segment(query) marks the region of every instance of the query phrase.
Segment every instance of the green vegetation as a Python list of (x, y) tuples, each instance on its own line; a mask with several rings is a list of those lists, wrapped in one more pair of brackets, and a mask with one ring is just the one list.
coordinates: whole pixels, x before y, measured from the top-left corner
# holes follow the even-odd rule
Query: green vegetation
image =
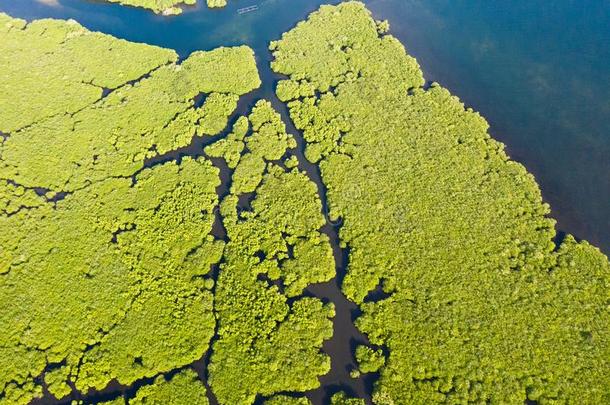
[[(334, 260), (328, 237), (318, 230), (325, 223), (317, 188), (304, 173), (299, 172), (291, 152), (297, 144), (269, 102), (258, 102), (248, 117), (237, 118), (231, 134), (205, 149), (210, 155), (224, 158), (233, 170), (229, 195), (218, 205), (219, 170), (206, 158), (186, 158), (146, 167), (147, 160), (189, 145), (194, 136), (218, 135), (226, 126), (240, 96), (260, 85), (252, 51), (248, 47), (225, 48), (195, 53), (178, 65), (175, 53), (87, 32), (75, 23), (48, 20), (29, 24), (3, 16), (6, 28), (0, 54), (19, 53), (23, 58), (2, 60), (10, 74), (2, 78), (10, 90), (24, 83), (35, 92), (43, 74), (36, 63), (42, 56), (53, 81), (64, 64), (66, 97), (54, 93), (55, 85), (44, 83), (58, 103), (40, 100), (40, 108), (29, 108), (24, 100), (12, 105), (10, 95), (2, 93), (4, 135), (0, 148), (0, 302), (0, 325), (5, 332), (0, 339), (0, 403), (24, 404), (42, 395), (42, 381), (54, 397), (64, 398), (76, 391), (102, 390), (114, 381), (127, 386), (144, 378), (157, 377), (154, 384), (140, 389), (132, 403), (207, 403), (204, 387), (192, 372), (184, 370), (167, 381), (164, 374), (202, 358), (215, 338), (209, 380), (222, 404), (251, 404), (257, 395), (272, 396), (279, 392), (308, 390), (319, 386), (317, 377), (329, 371), (330, 359), (320, 351), (323, 341), (332, 335), (333, 306), (311, 297), (299, 297), (308, 284), (330, 280), (335, 275)], [(109, 60), (116, 60), (119, 80), (82, 58), (73, 41), (89, 37), (93, 48), (106, 49)], [(215, 240), (211, 232), (220, 206), (229, 241)], [(77, 95), (82, 82), (90, 82), (94, 91), (82, 98)], [(218, 279), (209, 271), (221, 262)], [(203, 96), (204, 104), (198, 108), (195, 101)], [(137, 68), (121, 60), (138, 61)], [(87, 49), (88, 39), (78, 46)]]
[[(610, 268), (607, 258), (595, 248), (568, 236), (556, 250), (554, 224), (532, 176), (520, 165), (508, 159), (502, 145), (490, 138), (486, 121), (438, 85), (424, 91), (421, 70), (396, 39), (386, 34), (387, 23), (376, 23), (361, 3), (350, 2), (334, 7), (326, 5), (270, 46), (275, 56), (272, 69), (291, 78), (278, 84), (278, 96), (289, 104), (291, 116), (307, 141), (306, 158), (319, 163), (328, 194), (331, 219), (343, 218), (340, 236), (343, 244), (350, 247), (349, 271), (342, 287), (347, 296), (360, 305), (364, 312), (356, 323), (374, 345), (386, 347), (390, 356), (384, 362), (379, 352), (358, 350), (363, 372), (382, 366), (374, 397), (375, 404), (459, 402), (521, 403), (527, 399), (541, 402), (607, 403), (610, 399), (610, 313), (608, 309)], [(380, 284), (389, 297), (375, 302), (364, 298)]]
[(230, 169), (235, 169), (240, 160), (243, 151), (245, 147), (244, 139), (249, 129), (249, 122), (247, 118), (242, 116), (236, 122), (233, 126), (231, 133), (224, 138), (206, 148), (205, 150), (208, 156), (222, 158), (224, 159)]
[[(176, 53), (157, 48), (131, 44), (98, 34), (87, 33), (82, 27), (50, 20), (38, 21), (24, 27), (22, 20), (10, 20), (11, 25), (23, 28), (10, 29), (0, 47), (6, 59), (15, 53), (29, 55), (1, 62), (14, 74), (2, 76), (10, 92), (0, 99), (0, 107), (7, 106), (0, 128), (8, 136), (2, 143), (2, 159), (0, 163), (0, 178), (9, 179), (27, 188), (45, 188), (53, 192), (78, 190), (91, 183), (111, 177), (129, 176), (142, 168), (145, 160), (189, 144), (194, 134), (215, 135), (226, 126), (228, 117), (235, 109), (238, 97), (258, 87), (260, 83), (252, 51), (248, 47), (222, 48), (207, 52), (195, 52), (179, 65), (175, 63)], [(108, 59), (117, 64), (104, 64), (108, 72), (87, 71), (87, 66), (95, 64), (85, 61), (93, 54), (83, 51), (84, 57), (78, 57), (81, 48), (88, 49), (87, 38), (91, 38), (93, 48), (108, 48)], [(43, 91), (48, 91), (48, 98), (40, 97), (32, 102), (33, 107), (25, 107), (30, 101), (29, 94), (39, 91), (38, 83), (43, 83)], [(87, 98), (77, 95), (82, 89), (80, 81), (90, 81), (94, 94)], [(120, 82), (111, 77), (116, 65), (126, 81), (149, 74), (134, 83)], [(66, 83), (66, 90), (53, 84), (56, 75), (70, 76), (71, 71), (77, 72), (71, 80), (57, 80)], [(202, 107), (196, 109), (193, 99), (202, 93), (208, 94)], [(39, 66), (38, 53), (45, 53), (44, 68)], [(121, 67), (122, 59), (138, 64), (138, 70), (126, 63)], [(16, 102), (8, 94), (25, 94)], [(156, 62), (143, 68), (139, 65), (149, 59)], [(102, 97), (102, 88), (116, 89)], [(84, 38), (79, 46), (74, 45), (75, 38)], [(45, 33), (40, 41), (34, 40), (41, 32)], [(53, 47), (38, 45), (52, 41)], [(32, 49), (21, 44), (33, 42)], [(52, 76), (47, 81), (41, 78), (46, 74)], [(60, 100), (52, 104), (48, 100)]]
[[(139, 7), (151, 10), (156, 13), (168, 16), (181, 14), (183, 10), (180, 6), (185, 5), (195, 5), (198, 0), (104, 0), (110, 2), (117, 3), (128, 6)], [(226, 0), (207, 0), (207, 6), (211, 8), (220, 8), (226, 6), (227, 2)]]
[[(265, 396), (284, 391), (304, 391), (319, 386), (317, 377), (330, 371), (330, 359), (320, 352), (322, 342), (332, 336), (333, 306), (314, 298), (298, 298), (289, 303), (287, 298), (298, 296), (308, 284), (330, 280), (334, 275), (334, 261), (328, 238), (317, 230), (325, 223), (316, 187), (304, 174), (295, 169), (283, 169), (278, 161), (296, 144), (291, 135), (286, 134), (284, 124), (268, 102), (259, 101), (246, 121), (238, 120), (229, 138), (206, 148), (206, 152), (219, 156), (230, 156), (231, 161), (235, 160), (235, 150), (243, 150), (232, 174), (231, 193), (222, 201), (221, 210), (229, 241), (226, 246), (215, 292), (215, 307), (218, 318), (218, 340), (214, 343), (210, 367), (210, 386), (221, 404), (252, 404), (257, 394)], [(239, 202), (245, 198), (252, 198), (249, 208)]]
[[(306, 287), (335, 278), (335, 261), (320, 196), (327, 193), (330, 221), (342, 219), (339, 236), (350, 257), (342, 291), (363, 310), (356, 324), (371, 342), (356, 348), (357, 369), (348, 368), (355, 379), (362, 373), (380, 373), (372, 400), (378, 405), (445, 402), (538, 403), (608, 403), (610, 399), (610, 266), (607, 258), (592, 246), (568, 236), (556, 247), (554, 223), (532, 176), (506, 156), (502, 145), (490, 138), (486, 121), (437, 84), (425, 90), (422, 71), (397, 40), (388, 34), (388, 23), (374, 21), (362, 3), (350, 2), (323, 7), (272, 45), (274, 70), (289, 77), (278, 84), (277, 92), (306, 141), (305, 158), (319, 166), (325, 187), (318, 187), (304, 171), (296, 140), (269, 101), (258, 101), (248, 116), (232, 117), (240, 97), (261, 85), (252, 50), (245, 46), (196, 52), (180, 63), (175, 52), (92, 33), (73, 22), (43, 20), (30, 23), (0, 15), (0, 251), (0, 404), (25, 404), (43, 396), (43, 386), (57, 399), (79, 397), (114, 384), (143, 384), (131, 398), (121, 397), (107, 403), (208, 404), (207, 386), (222, 405), (310, 404), (303, 392), (320, 387), (318, 377), (330, 372), (331, 360), (321, 347), (333, 334), (334, 304), (312, 296)], [(207, 146), (175, 161), (168, 159), (193, 144), (193, 137), (205, 138)], [(340, 392), (332, 396), (330, 404), (359, 405), (366, 401)], [(206, 356), (208, 385), (188, 366)], [(174, 2), (150, 2), (149, 7), (173, 7)], [(230, 134), (219, 137), (231, 121)]]
[(344, 392), (339, 392), (334, 394), (331, 398), (330, 404), (333, 405), (365, 405), (365, 401), (363, 399), (355, 398), (351, 398), (347, 396)]
[(14, 19), (0, 12), (0, 64), (3, 69), (0, 78), (0, 109), (2, 116), (0, 132), (11, 133), (52, 116), (73, 114), (94, 103), (102, 97), (103, 89), (115, 89), (141, 77), (159, 67), (177, 61), (177, 55), (174, 51), (141, 44), (132, 43), (99, 33), (90, 32), (74, 21), (38, 20), (28, 24), (23, 20)]
[[(156, 405), (179, 404), (189, 405), (193, 404), (200, 405), (208, 405), (209, 403), (206, 393), (206, 388), (198, 377), (197, 373), (190, 369), (184, 369), (171, 376), (167, 375), (158, 375), (151, 384), (140, 387), (133, 398), (127, 399), (121, 395), (113, 400), (94, 403), (106, 405), (123, 405), (127, 404), (134, 405)], [(82, 404), (84, 401), (73, 401), (72, 404)]]
[(265, 405), (309, 405), (312, 403), (306, 398), (302, 397), (294, 398), (296, 397), (291, 397), (284, 395), (277, 395), (265, 401)]
[(358, 346), (355, 355), (359, 365), (359, 370), (364, 373), (376, 372), (384, 365), (385, 361), (382, 350), (374, 350), (368, 347), (364, 346)]
[[(0, 149), (0, 326), (4, 332), (0, 338), (0, 403), (26, 403), (42, 394), (41, 375), (51, 394), (61, 399), (72, 391), (69, 382), (81, 392), (104, 388), (113, 380), (125, 385), (187, 365), (205, 355), (216, 325), (209, 270), (222, 259), (224, 243), (210, 236), (218, 202), (219, 171), (208, 160), (185, 158), (179, 165), (173, 162), (144, 169), (144, 160), (189, 144), (196, 133), (215, 134), (224, 128), (239, 96), (257, 87), (260, 82), (251, 49), (242, 47), (195, 53), (179, 65), (174, 52), (125, 42), (104, 35), (89, 33), (75, 23), (46, 20), (27, 24), (3, 15), (1, 55), (3, 89), (0, 98), (3, 138)], [(194, 97), (207, 93), (205, 105), (195, 109)], [(35, 94), (45, 95), (30, 100), (12, 95)], [(97, 64), (97, 56), (113, 63)], [(102, 87), (115, 89), (102, 95)]]
[(41, 392), (34, 385), (33, 377), (40, 375), (49, 364), (56, 368), (45, 376), (50, 392), (60, 397), (68, 393), (67, 381), (72, 381), (82, 393), (91, 388), (102, 389), (113, 379), (125, 384), (191, 363), (205, 353), (215, 325), (212, 309), (212, 295), (205, 286), (205, 277), (212, 264), (220, 260), (223, 245), (208, 235), (214, 219), (213, 210), (217, 202), (215, 188), (219, 183), (217, 171), (208, 162), (189, 159), (178, 165), (170, 163), (143, 171), (134, 180), (121, 178), (104, 180), (68, 196), (54, 205), (47, 203), (0, 218), (4, 274), (0, 280), (1, 325), (6, 332), (0, 339), (0, 363), (3, 370), (0, 383), (7, 400), (12, 403), (24, 403)]
[(207, 0), (207, 6), (211, 8), (220, 8), (226, 6), (227, 2), (226, 0)]
[[(110, 2), (117, 3), (128, 6), (139, 7), (148, 9), (158, 14), (169, 15), (173, 15), (182, 14), (182, 9), (178, 6), (183, 5), (195, 5), (197, 0), (105, 0)], [(208, 0), (208, 2), (215, 0)]]
[(142, 404), (153, 405), (184, 404), (208, 405), (208, 401), (205, 388), (194, 371), (187, 369), (173, 376), (168, 380), (162, 376), (157, 377), (155, 381), (152, 385), (145, 386), (139, 389), (134, 399), (129, 400), (129, 405), (138, 405)]

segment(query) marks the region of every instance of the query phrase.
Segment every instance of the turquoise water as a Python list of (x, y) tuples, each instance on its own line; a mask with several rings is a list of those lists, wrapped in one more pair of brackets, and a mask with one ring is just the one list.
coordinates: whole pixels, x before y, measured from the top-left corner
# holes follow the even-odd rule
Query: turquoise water
[[(607, 0), (585, 1), (528, 1), (372, 0), (366, 2), (376, 18), (389, 20), (394, 34), (420, 62), (428, 80), (438, 81), (488, 119), (494, 137), (506, 143), (510, 156), (524, 164), (540, 183), (544, 197), (552, 206), (552, 216), (558, 220), (558, 229), (588, 240), (610, 253), (610, 4)], [(197, 49), (209, 49), (223, 45), (247, 44), (255, 48), (261, 66), (269, 61), (267, 45), (327, 0), (229, 0), (229, 6), (221, 10), (209, 10), (203, 5), (187, 8), (181, 16), (161, 17), (147, 11), (96, 1), (74, 0), (0, 0), (0, 10), (27, 19), (50, 17), (75, 19), (88, 28), (104, 32), (133, 41), (144, 42), (176, 49), (183, 57)], [(239, 16), (237, 8), (259, 5), (259, 10)], [(267, 80), (261, 94), (271, 93), (273, 83)], [(269, 78), (264, 71), (263, 79)]]

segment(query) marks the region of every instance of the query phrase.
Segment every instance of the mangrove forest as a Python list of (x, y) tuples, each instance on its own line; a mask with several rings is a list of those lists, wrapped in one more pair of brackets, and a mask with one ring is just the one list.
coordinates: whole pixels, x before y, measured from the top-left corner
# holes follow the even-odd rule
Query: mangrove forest
[[(321, 7), (268, 45), (267, 55), (243, 45), (196, 51), (183, 58), (174, 50), (128, 41), (87, 29), (74, 20), (45, 19), (26, 21), (0, 13), (0, 371), (0, 404), (80, 404), (329, 405), (610, 403), (610, 261), (596, 246), (559, 232), (534, 177), (489, 135), (488, 121), (439, 84), (427, 82), (417, 61), (392, 34), (388, 22), (376, 20), (363, 3), (350, 1)], [(192, 0), (116, 0), (160, 13), (175, 13)], [(273, 77), (275, 94), (258, 97), (263, 78)], [(224, 6), (224, 0), (208, 0), (209, 6)]]

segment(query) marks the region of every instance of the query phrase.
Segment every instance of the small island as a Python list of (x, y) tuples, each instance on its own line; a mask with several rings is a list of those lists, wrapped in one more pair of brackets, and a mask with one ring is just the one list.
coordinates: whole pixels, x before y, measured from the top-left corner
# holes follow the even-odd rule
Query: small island
[[(138, 7), (150, 10), (157, 14), (165, 16), (180, 15), (183, 11), (181, 6), (192, 6), (196, 4), (198, 0), (103, 0), (106, 1), (116, 3), (127, 6)], [(206, 0), (207, 7), (212, 8), (221, 8), (226, 6), (227, 2), (226, 0)]]

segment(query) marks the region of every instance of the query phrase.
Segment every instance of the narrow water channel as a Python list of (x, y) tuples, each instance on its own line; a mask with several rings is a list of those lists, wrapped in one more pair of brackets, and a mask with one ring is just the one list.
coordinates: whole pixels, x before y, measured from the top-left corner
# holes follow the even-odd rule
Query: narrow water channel
[[(321, 231), (329, 237), (335, 261), (336, 276), (328, 282), (311, 285), (306, 289), (306, 294), (334, 304), (336, 313), (333, 322), (333, 337), (324, 343), (323, 351), (331, 357), (331, 369), (329, 373), (320, 377), (320, 387), (305, 394), (314, 405), (328, 405), (331, 395), (339, 391), (345, 391), (348, 395), (365, 399), (367, 405), (371, 403), (372, 383), (363, 376), (352, 378), (350, 372), (358, 368), (354, 358), (354, 352), (357, 345), (369, 343), (367, 338), (357, 330), (353, 322), (359, 311), (357, 305), (347, 299), (341, 290), (341, 284), (347, 272), (349, 257), (349, 248), (341, 249), (339, 236), (341, 221), (335, 224), (331, 222), (328, 216), (329, 209), (326, 193), (326, 188), (322, 180), (319, 167), (306, 159), (304, 153), (306, 142), (301, 131), (296, 128), (290, 118), (287, 106), (277, 98), (274, 92), (266, 96), (280, 114), (287, 128), (287, 132), (294, 135), (297, 142), (295, 154), (299, 162), (299, 170), (305, 172), (312, 182), (316, 184), (326, 222)], [(259, 70), (264, 78), (272, 78), (274, 85), (283, 77), (272, 72), (270, 68), (271, 58), (269, 51), (256, 53), (260, 59), (258, 65)], [(263, 60), (262, 55), (268, 57)]]
[[(304, 155), (305, 141), (301, 132), (297, 130), (290, 118), (287, 106), (278, 99), (274, 91), (275, 83), (283, 78), (270, 70), (271, 55), (267, 48), (256, 50), (257, 65), (264, 85), (252, 92), (240, 97), (237, 107), (229, 120), (227, 127), (218, 135), (201, 137), (195, 135), (187, 146), (156, 156), (145, 161), (143, 168), (132, 176), (135, 182), (136, 175), (142, 170), (173, 161), (180, 162), (186, 156), (195, 158), (203, 156), (205, 147), (227, 136), (238, 117), (247, 116), (258, 100), (263, 99), (269, 100), (284, 122), (288, 133), (293, 135), (297, 143), (296, 149), (292, 151), (299, 161), (298, 168), (308, 176), (310, 180), (316, 184), (326, 223), (320, 230), (328, 236), (332, 247), (335, 262), (336, 276), (327, 282), (314, 284), (307, 287), (303, 295), (318, 298), (324, 302), (332, 302), (335, 307), (332, 338), (324, 342), (322, 349), (331, 359), (331, 371), (319, 378), (320, 384), (319, 388), (303, 393), (314, 405), (327, 405), (335, 392), (344, 391), (351, 396), (365, 399), (367, 405), (372, 405), (371, 397), (373, 380), (372, 376), (362, 375), (353, 379), (349, 372), (358, 368), (353, 354), (357, 345), (369, 343), (367, 338), (358, 331), (353, 322), (359, 311), (358, 307), (341, 293), (341, 284), (347, 272), (349, 249), (340, 247), (339, 239), (340, 223), (331, 223), (327, 214), (329, 210), (326, 195), (326, 188), (322, 181), (319, 167), (306, 160)], [(75, 390), (66, 401), (79, 400), (95, 403), (120, 397), (133, 398), (140, 387), (154, 383), (154, 377), (139, 380), (128, 387), (112, 381), (104, 390), (81, 393)], [(213, 348), (213, 343), (217, 337), (216, 330), (210, 342), (210, 347), (203, 357), (188, 365), (183, 366), (162, 374), (168, 378), (186, 368), (191, 368), (196, 371), (206, 387), (210, 405), (217, 405), (218, 401), (208, 383), (208, 368)], [(219, 169), (220, 184), (216, 190), (220, 202), (229, 193), (231, 180), (231, 171), (223, 160), (206, 157)], [(218, 209), (211, 234), (216, 238), (227, 241), (227, 236)], [(33, 401), (35, 405), (50, 405), (61, 404), (65, 402), (54, 399), (44, 387), (44, 397)], [(212, 267), (210, 275), (217, 282), (220, 264)], [(259, 397), (259, 403), (264, 398)]]

